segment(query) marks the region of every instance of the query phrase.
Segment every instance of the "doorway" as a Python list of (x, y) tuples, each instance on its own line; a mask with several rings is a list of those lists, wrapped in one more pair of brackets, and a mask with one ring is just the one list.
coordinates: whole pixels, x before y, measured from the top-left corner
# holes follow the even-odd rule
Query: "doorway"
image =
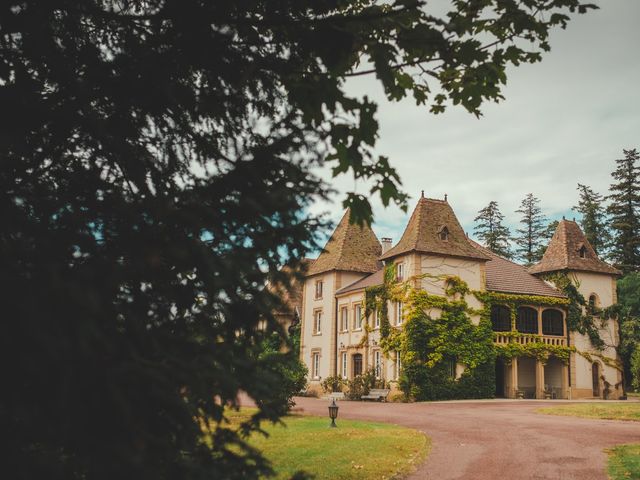
[(594, 397), (600, 397), (600, 374), (599, 369), (600, 371), (599, 364), (597, 363), (593, 363), (592, 366), (592, 382), (593, 386), (592, 388)]
[(363, 359), (362, 354), (355, 354), (352, 356), (353, 366), (353, 375), (354, 377), (362, 374), (363, 363)]

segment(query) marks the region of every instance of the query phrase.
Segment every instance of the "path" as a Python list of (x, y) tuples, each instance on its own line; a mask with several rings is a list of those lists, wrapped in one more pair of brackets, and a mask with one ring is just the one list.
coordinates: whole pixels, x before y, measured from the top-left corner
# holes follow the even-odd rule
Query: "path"
[[(497, 401), (415, 403), (411, 404), (350, 402), (340, 402), (338, 425), (341, 418), (373, 420), (398, 424), (424, 431), (432, 440), (432, 450), (426, 461), (408, 478), (412, 480), (423, 479), (443, 480), (452, 479), (466, 479), (481, 480), (506, 479), (604, 480), (608, 477), (605, 472), (606, 456), (603, 450), (616, 444), (640, 442), (640, 423), (632, 422), (586, 419), (535, 414), (534, 410), (543, 406), (558, 405), (559, 401)], [(327, 415), (328, 401), (314, 398), (296, 398), (296, 409), (304, 414)]]

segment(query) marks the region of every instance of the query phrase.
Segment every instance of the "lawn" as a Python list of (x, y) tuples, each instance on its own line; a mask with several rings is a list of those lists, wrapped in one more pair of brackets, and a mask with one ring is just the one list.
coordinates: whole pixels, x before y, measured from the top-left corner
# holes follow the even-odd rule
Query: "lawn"
[(640, 402), (626, 403), (617, 403), (604, 402), (600, 403), (590, 403), (563, 405), (559, 406), (540, 408), (537, 412), (551, 415), (574, 416), (587, 418), (634, 421), (640, 421)]
[[(423, 434), (415, 430), (388, 424), (337, 419), (338, 428), (329, 428), (328, 418), (291, 415), (284, 420), (285, 426), (263, 425), (264, 430), (269, 433), (269, 438), (259, 434), (253, 434), (248, 443), (261, 451), (272, 463), (278, 479), (289, 479), (296, 471), (303, 470), (314, 475), (316, 479), (388, 479), (411, 471), (414, 465), (424, 459), (430, 447), (430, 440)], [(232, 424), (238, 424), (250, 414), (252, 410), (244, 409), (239, 412), (230, 411), (227, 415)]]
[(609, 454), (608, 467), (608, 474), (612, 480), (617, 480), (640, 479), (640, 444), (632, 444), (630, 445), (620, 445), (605, 451)]

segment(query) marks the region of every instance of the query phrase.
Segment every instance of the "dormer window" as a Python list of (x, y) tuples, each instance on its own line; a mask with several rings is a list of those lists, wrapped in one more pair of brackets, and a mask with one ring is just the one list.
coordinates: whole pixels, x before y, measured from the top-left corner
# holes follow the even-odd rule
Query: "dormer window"
[(446, 226), (442, 226), (438, 232), (438, 233), (440, 240), (444, 241), (448, 241), (449, 237), (449, 231), (447, 227)]
[(582, 245), (579, 250), (579, 254), (580, 258), (586, 258), (586, 247), (583, 245)]

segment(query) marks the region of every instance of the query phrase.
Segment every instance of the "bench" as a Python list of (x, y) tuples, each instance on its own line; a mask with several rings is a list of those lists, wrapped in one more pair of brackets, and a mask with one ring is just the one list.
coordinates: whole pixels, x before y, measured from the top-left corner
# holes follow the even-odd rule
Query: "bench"
[(381, 401), (385, 402), (388, 395), (389, 395), (390, 391), (389, 389), (370, 389), (369, 394), (361, 396), (361, 400), (370, 400)]

